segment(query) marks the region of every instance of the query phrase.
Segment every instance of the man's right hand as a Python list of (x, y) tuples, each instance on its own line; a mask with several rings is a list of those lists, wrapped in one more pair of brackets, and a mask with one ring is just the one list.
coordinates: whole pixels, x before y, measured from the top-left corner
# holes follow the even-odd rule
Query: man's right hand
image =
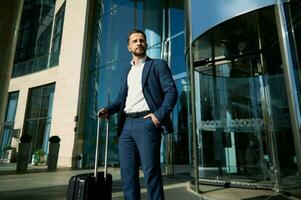
[(104, 119), (108, 119), (109, 118), (109, 114), (107, 109), (105, 108), (101, 108), (98, 112), (98, 117)]

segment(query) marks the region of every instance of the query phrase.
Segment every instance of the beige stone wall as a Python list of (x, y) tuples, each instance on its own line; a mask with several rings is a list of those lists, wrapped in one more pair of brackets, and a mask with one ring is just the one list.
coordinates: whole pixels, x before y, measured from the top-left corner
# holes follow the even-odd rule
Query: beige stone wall
[[(74, 118), (77, 114), (78, 110), (78, 103), (82, 69), (84, 65), (83, 59), (85, 43), (86, 20), (87, 4), (88, 1), (84, 0), (74, 0), (70, 1), (66, 1), (65, 13), (59, 65), (55, 67), (39, 72), (17, 78), (11, 80), (9, 91), (19, 91), (19, 100), (16, 115), (16, 122), (14, 128), (18, 128), (22, 129), (24, 120), (28, 93), (29, 88), (40, 86), (53, 82), (55, 82), (55, 90), (50, 135), (58, 135), (61, 139), (61, 143), (58, 164), (58, 166), (71, 166), (73, 149), (77, 147), (74, 144), (75, 134), (74, 130), (75, 126)], [(55, 10), (57, 12), (64, 0), (57, 0)]]
[[(55, 11), (56, 14), (57, 12), (60, 8), (62, 5), (66, 0), (56, 0)], [(69, 3), (69, 2), (68, 1), (68, 3)]]
[[(57, 74), (57, 67), (54, 67), (49, 69), (23, 76), (17, 78), (11, 79), (9, 87), (9, 92), (19, 91), (19, 97), (18, 102), (15, 119), (14, 129), (20, 129), (21, 131), (20, 135), (22, 135), (22, 132), (24, 121), (29, 89), (32, 88), (39, 86), (44, 85), (51, 83), (56, 82)], [(16, 147), (18, 146), (17, 144), (19, 140), (17, 140), (13, 138), (12, 141), (12, 146)]]
[(83, 65), (82, 58), (83, 60), (84, 37), (86, 26), (86, 17), (87, 1), (79, 0), (66, 1), (65, 17), (61, 47), (60, 63), (57, 71), (56, 88), (55, 92), (54, 107), (52, 118), (51, 135), (59, 135), (61, 138), (61, 147), (59, 157), (58, 165), (65, 166), (71, 166), (73, 148), (76, 148), (74, 139), (75, 134), (74, 130), (75, 126), (74, 118), (77, 114), (80, 82), (80, 78)]

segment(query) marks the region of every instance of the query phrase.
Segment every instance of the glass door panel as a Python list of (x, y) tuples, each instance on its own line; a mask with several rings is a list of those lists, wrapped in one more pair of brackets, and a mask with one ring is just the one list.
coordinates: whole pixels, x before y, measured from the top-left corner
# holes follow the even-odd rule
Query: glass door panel
[(268, 166), (269, 168), (269, 155), (266, 131), (263, 118), (261, 98), (260, 81), (260, 77), (238, 78), (229, 78), (208, 76), (195, 70), (195, 76), (196, 84), (195, 88), (196, 94), (196, 111), (197, 131), (199, 140), (200, 174), (201, 178), (222, 180), (233, 179), (237, 179), (244, 182), (265, 181), (269, 179)]
[[(297, 186), (301, 180), (297, 165), (299, 148), (295, 148), (296, 137), (293, 132), (290, 114), (292, 106), (288, 101), (293, 95), (297, 97), (299, 91), (287, 91), (286, 81), (293, 77), (284, 77), (284, 66), (281, 56), (276, 20), (274, 7), (267, 7), (231, 19), (209, 30), (193, 43), (193, 66), (195, 82), (194, 88), (196, 96), (195, 100), (196, 124), (198, 137), (200, 177), (207, 180), (211, 179), (231, 182), (263, 185), (276, 188), (291, 188)], [(292, 7), (286, 6), (291, 30), (290, 41), (295, 49), (291, 50), (297, 67), (299, 62), (297, 37), (300, 23), (299, 3), (297, 0)], [(297, 78), (300, 70), (295, 71)]]

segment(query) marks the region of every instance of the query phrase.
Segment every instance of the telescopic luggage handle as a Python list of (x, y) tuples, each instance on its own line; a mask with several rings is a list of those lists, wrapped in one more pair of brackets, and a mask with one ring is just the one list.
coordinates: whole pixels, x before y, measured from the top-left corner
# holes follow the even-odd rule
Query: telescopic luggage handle
[[(105, 151), (105, 156), (104, 173), (104, 180), (106, 180), (107, 176), (107, 167), (108, 153), (109, 135), (109, 118), (106, 118), (106, 134)], [(98, 118), (97, 129), (96, 145), (95, 156), (95, 163), (94, 172), (94, 176), (97, 182), (97, 169), (98, 159), (99, 147), (100, 129), (100, 119), (101, 118), (97, 117)]]

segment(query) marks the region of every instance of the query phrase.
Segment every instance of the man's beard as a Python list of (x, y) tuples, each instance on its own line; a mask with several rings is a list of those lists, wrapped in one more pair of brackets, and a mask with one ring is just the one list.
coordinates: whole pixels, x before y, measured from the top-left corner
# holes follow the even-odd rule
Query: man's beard
[(146, 55), (146, 51), (143, 47), (143, 51), (133, 51), (132, 54), (139, 57)]

